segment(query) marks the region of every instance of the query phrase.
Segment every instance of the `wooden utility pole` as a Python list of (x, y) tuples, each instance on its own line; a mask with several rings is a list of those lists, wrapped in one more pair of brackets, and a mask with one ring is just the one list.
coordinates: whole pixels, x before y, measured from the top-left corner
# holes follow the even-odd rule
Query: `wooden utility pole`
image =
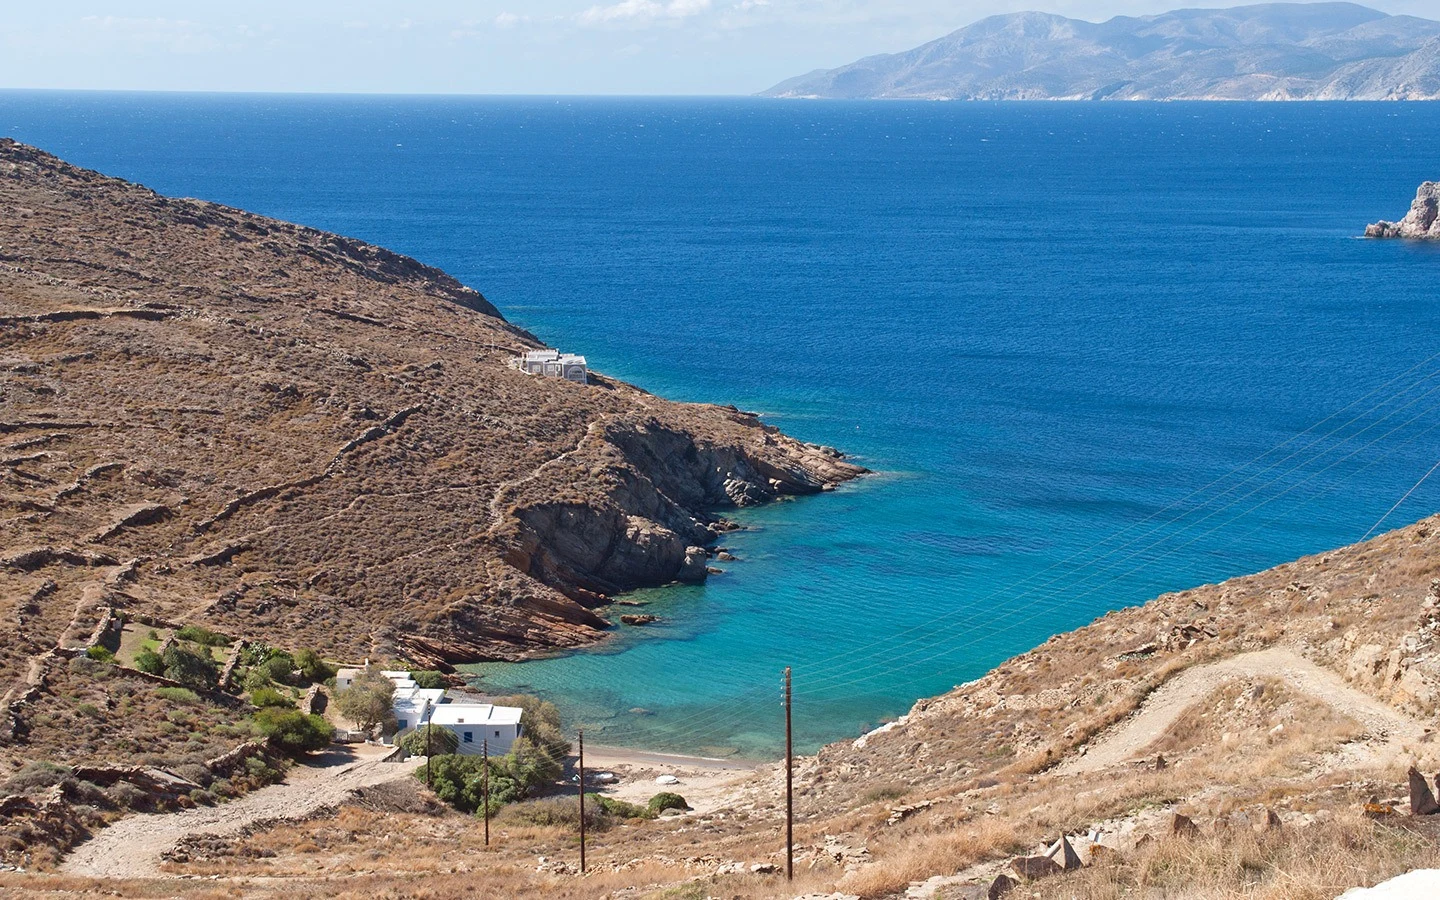
[(427, 723), (424, 726), (426, 730), (426, 775), (425, 779), (427, 787), (432, 787), (431, 768), (431, 760), (433, 756), (431, 744), (432, 736), (432, 726)]
[(484, 843), (487, 848), (490, 843), (490, 815), (488, 767), (488, 740), (482, 740), (482, 788), (484, 831)]
[(580, 846), (580, 869), (582, 875), (586, 872), (586, 858), (585, 791), (584, 747), (583, 738), (583, 729), (578, 730), (578, 781), (580, 822), (579, 826)]
[(784, 673), (785, 741), (786, 765), (786, 879), (793, 881), (794, 870), (793, 823), (793, 756), (792, 733), (792, 690), (791, 667), (786, 667)]

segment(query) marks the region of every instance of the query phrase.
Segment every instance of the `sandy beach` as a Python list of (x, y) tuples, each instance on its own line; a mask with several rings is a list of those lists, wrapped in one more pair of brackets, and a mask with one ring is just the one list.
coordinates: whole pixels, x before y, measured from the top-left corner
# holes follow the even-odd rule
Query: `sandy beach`
[[(706, 813), (723, 806), (736, 795), (738, 788), (775, 763), (749, 760), (722, 759), (661, 753), (630, 748), (595, 745), (587, 745), (585, 749), (587, 780), (595, 792), (629, 802), (643, 804), (660, 791), (670, 791), (682, 795), (696, 813)], [(616, 782), (608, 784), (600, 783), (596, 778), (605, 773), (615, 775)], [(679, 783), (670, 785), (658, 783), (655, 779), (672, 775)]]

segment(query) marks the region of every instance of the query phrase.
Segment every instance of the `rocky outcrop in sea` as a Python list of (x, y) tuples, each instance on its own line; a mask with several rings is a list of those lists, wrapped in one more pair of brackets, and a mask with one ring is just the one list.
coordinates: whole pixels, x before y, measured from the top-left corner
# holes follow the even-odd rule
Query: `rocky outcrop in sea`
[(1365, 237), (1387, 238), (1440, 239), (1440, 205), (1440, 182), (1427, 181), (1422, 183), (1407, 215), (1398, 222), (1382, 221), (1366, 226)]

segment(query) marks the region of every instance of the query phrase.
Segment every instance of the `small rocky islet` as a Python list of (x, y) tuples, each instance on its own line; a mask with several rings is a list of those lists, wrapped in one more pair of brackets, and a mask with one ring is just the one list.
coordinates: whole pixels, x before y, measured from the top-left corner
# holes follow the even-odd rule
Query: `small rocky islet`
[(1398, 222), (1382, 221), (1367, 226), (1364, 236), (1372, 238), (1440, 239), (1440, 182), (1426, 181), (1420, 185), (1407, 215)]

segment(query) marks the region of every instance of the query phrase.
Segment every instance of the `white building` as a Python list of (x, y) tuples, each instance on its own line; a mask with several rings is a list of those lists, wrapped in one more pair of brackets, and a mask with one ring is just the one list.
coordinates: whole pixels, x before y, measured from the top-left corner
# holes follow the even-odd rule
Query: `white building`
[(455, 733), (459, 740), (459, 753), (465, 755), (480, 755), (485, 748), (492, 757), (509, 753), (514, 742), (522, 733), (521, 721), (522, 710), (518, 708), (496, 706), (492, 704), (467, 702), (445, 703), (433, 709), (429, 722), (432, 726), (445, 728)]
[[(517, 708), (500, 706), (468, 699), (451, 700), (443, 688), (425, 689), (418, 686), (408, 671), (380, 671), (381, 675), (396, 684), (392, 702), (392, 713), (396, 723), (395, 739), (427, 723), (452, 730), (459, 740), (459, 753), (478, 756), (487, 745), (489, 754), (500, 756), (507, 754), (514, 742), (522, 733), (520, 722), (523, 710)], [(336, 687), (340, 690), (348, 689), (365, 670), (361, 668), (342, 668), (336, 674)]]
[(563, 378), (574, 383), (583, 384), (587, 383), (588, 373), (586, 358), (580, 355), (564, 354), (557, 350), (546, 349), (526, 352), (519, 360), (519, 368), (529, 374)]

